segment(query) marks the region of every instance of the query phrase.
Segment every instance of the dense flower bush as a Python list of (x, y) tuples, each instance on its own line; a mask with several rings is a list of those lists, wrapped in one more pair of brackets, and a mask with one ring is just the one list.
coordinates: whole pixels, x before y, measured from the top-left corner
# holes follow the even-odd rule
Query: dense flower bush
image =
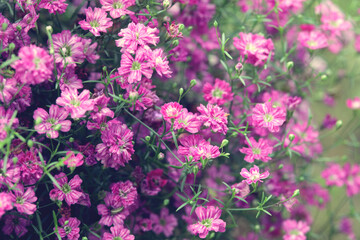
[[(360, 165), (347, 158), (327, 154), (328, 150), (344, 143), (358, 151), (359, 145), (356, 136), (359, 125), (360, 94), (348, 96), (347, 102), (337, 100), (331, 89), (346, 76), (356, 77), (356, 66), (349, 72), (344, 66), (351, 63), (349, 52), (360, 51), (360, 36), (356, 36), (356, 18), (352, 19), (331, 1), (299, 0), (228, 0), (6, 0), (0, 2), (0, 226), (0, 239), (94, 239), (115, 240), (151, 239), (282, 239), (289, 240), (346, 238), (354, 240), (360, 237), (353, 225), (360, 223), (360, 211), (355, 203), (360, 191)], [(353, 115), (352, 121), (346, 123), (328, 113), (322, 122), (316, 121), (311, 113), (312, 104), (321, 97), (327, 106), (340, 105)], [(321, 139), (335, 133), (338, 139), (329, 147), (324, 147)], [(318, 218), (318, 211), (326, 208), (327, 215)], [(336, 208), (330, 206), (333, 201), (339, 204)]]

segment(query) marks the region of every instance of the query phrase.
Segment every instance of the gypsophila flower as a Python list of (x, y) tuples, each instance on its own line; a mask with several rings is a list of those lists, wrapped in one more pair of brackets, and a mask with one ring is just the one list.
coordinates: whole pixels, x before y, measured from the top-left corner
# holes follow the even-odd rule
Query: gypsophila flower
[(107, 14), (103, 9), (99, 8), (95, 8), (94, 10), (90, 7), (85, 10), (86, 16), (86, 20), (81, 20), (79, 23), (80, 27), (85, 30), (89, 30), (90, 32), (96, 36), (100, 36), (100, 32), (104, 32), (106, 33), (108, 28), (112, 27), (113, 23), (110, 18), (107, 18)]
[(233, 98), (233, 94), (231, 90), (231, 87), (229, 83), (223, 80), (216, 78), (215, 80), (215, 84), (213, 85), (209, 83), (205, 83), (204, 88), (203, 86), (204, 99), (209, 103), (213, 104), (222, 105), (227, 102), (231, 101)]
[(150, 219), (152, 222), (152, 230), (157, 234), (163, 233), (166, 237), (169, 237), (173, 235), (173, 232), (175, 228), (178, 224), (178, 222), (174, 214), (169, 214), (169, 209), (167, 208), (162, 208), (160, 214), (161, 215), (157, 215), (152, 213), (150, 215)]
[(115, 226), (110, 228), (111, 233), (105, 232), (103, 236), (102, 240), (133, 240), (135, 239), (134, 235), (132, 235), (130, 234), (130, 230), (121, 225), (117, 225)]
[(215, 132), (219, 132), (225, 135), (228, 129), (227, 124), (229, 123), (228, 122), (227, 118), (229, 114), (225, 113), (223, 109), (217, 105), (207, 104), (206, 108), (204, 105), (200, 104), (200, 106), (196, 108), (200, 113), (201, 114), (199, 117), (201, 121), (202, 121), (204, 126), (209, 127)]
[(43, 8), (48, 10), (50, 12), (48, 13), (57, 14), (61, 14), (65, 13), (66, 9), (68, 5), (69, 4), (65, 3), (66, 1), (66, 0), (41, 0), (39, 4), (39, 8)]
[(310, 227), (305, 222), (301, 221), (291, 220), (290, 219), (285, 221), (282, 224), (282, 226), (285, 232), (285, 234), (283, 237), (284, 240), (306, 240), (306, 234), (310, 229)]
[(71, 118), (76, 119), (84, 117), (86, 112), (89, 111), (93, 110), (94, 105), (94, 101), (90, 98), (90, 94), (89, 90), (83, 90), (78, 96), (78, 92), (77, 89), (72, 89), (66, 88), (65, 90), (61, 92), (61, 97), (56, 98), (56, 104), (65, 107), (66, 110), (71, 114)]
[(256, 160), (260, 160), (264, 162), (267, 162), (272, 159), (268, 155), (272, 153), (273, 149), (269, 144), (267, 140), (262, 138), (260, 138), (258, 142), (252, 137), (250, 138), (249, 139), (250, 143), (246, 142), (249, 147), (250, 148), (246, 148), (244, 147), (239, 149), (239, 151), (245, 154), (246, 154), (244, 160), (251, 163), (252, 161), (253, 163), (256, 158)]
[(11, 109), (5, 110), (5, 108), (1, 106), (0, 107), (0, 140), (4, 140), (7, 136), (7, 127), (11, 128), (15, 128), (18, 126), (19, 122), (18, 118), (15, 117), (14, 113)]
[(179, 118), (180, 115), (182, 111), (183, 107), (183, 106), (176, 102), (169, 102), (171, 103), (167, 103), (162, 106), (160, 111), (163, 116), (164, 120), (170, 122), (170, 124), (172, 120)]
[(132, 182), (128, 180), (125, 182), (121, 182), (113, 183), (110, 188), (111, 188), (111, 192), (114, 194), (115, 198), (119, 198), (118, 199), (117, 201), (121, 202), (124, 207), (128, 207), (134, 204), (137, 199), (138, 195), (137, 191)]
[(1, 192), (0, 195), (0, 220), (3, 215), (4, 215), (6, 211), (11, 210), (13, 208), (11, 196), (10, 194), (5, 192)]
[[(62, 239), (74, 240), (78, 240), (80, 236), (80, 229), (79, 227), (81, 223), (77, 218), (73, 218), (71, 217), (67, 219), (63, 217), (59, 219), (59, 223), (60, 225), (58, 228), (58, 232), (59, 234)], [(55, 232), (55, 227), (54, 230)]]
[(27, 216), (22, 214), (15, 214), (15, 212), (12, 213), (14, 214), (11, 214), (4, 216), (4, 227), (2, 228), (2, 232), (5, 234), (10, 236), (12, 233), (13, 231), (18, 238), (19, 238), (26, 234), (28, 232), (27, 227), (28, 226), (32, 223), (31, 222)]
[(269, 177), (270, 173), (267, 171), (264, 172), (260, 174), (258, 166), (254, 165), (252, 168), (251, 167), (249, 172), (246, 168), (242, 168), (240, 175), (246, 179), (245, 181), (249, 184), (256, 183), (259, 181), (260, 182), (264, 182), (260, 179), (264, 179)]
[(63, 201), (65, 198), (66, 204), (71, 205), (76, 204), (79, 199), (82, 195), (81, 185), (82, 181), (78, 175), (75, 175), (68, 183), (68, 179), (65, 173), (61, 173), (57, 175), (55, 175), (55, 179), (61, 188), (60, 190), (54, 183), (54, 189), (51, 190), (49, 194), (51, 199), (54, 200)]
[(104, 200), (105, 204), (99, 204), (97, 207), (98, 212), (101, 217), (99, 224), (108, 226), (112, 226), (121, 225), (124, 223), (124, 219), (129, 215), (129, 211), (125, 208), (124, 207), (121, 202), (119, 202), (117, 197), (112, 193), (108, 192), (105, 197)]
[(148, 58), (147, 53), (148, 55), (148, 51), (140, 50), (136, 51), (135, 58), (128, 52), (126, 52), (122, 55), (121, 59), (120, 66), (118, 69), (119, 74), (125, 78), (129, 84), (134, 83), (141, 81), (143, 76), (149, 79), (152, 77), (153, 71), (150, 64), (146, 61)]
[(16, 208), (19, 213), (24, 213), (28, 215), (32, 215), (36, 210), (36, 204), (33, 203), (36, 202), (37, 198), (34, 191), (31, 187), (29, 187), (25, 190), (23, 185), (19, 184), (18, 183), (11, 193), (10, 194), (12, 202), (14, 203), (14, 207)]
[(100, 0), (100, 4), (102, 5), (102, 9), (110, 13), (110, 16), (115, 19), (120, 17), (126, 15), (132, 14), (132, 12), (127, 9), (135, 4), (135, 0)]
[(75, 155), (76, 154), (72, 151), (68, 151), (63, 159), (65, 160), (63, 162), (67, 167), (72, 168), (78, 167), (80, 166), (84, 163), (83, 156), (81, 153), (77, 153), (79, 154)]
[(354, 97), (354, 99), (347, 99), (346, 104), (348, 108), (353, 109), (360, 109), (360, 97)]
[(286, 119), (286, 109), (283, 107), (273, 107), (273, 106), (271, 102), (266, 102), (262, 104), (256, 104), (252, 111), (253, 113), (252, 118), (254, 126), (257, 126), (261, 127), (266, 128), (271, 132), (279, 132), (280, 130), (280, 126), (282, 126)]

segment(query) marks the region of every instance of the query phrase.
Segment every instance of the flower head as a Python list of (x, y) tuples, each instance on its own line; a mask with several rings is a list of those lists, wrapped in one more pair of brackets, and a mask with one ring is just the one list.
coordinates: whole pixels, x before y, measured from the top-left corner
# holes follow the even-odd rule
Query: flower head
[(37, 198), (34, 191), (31, 187), (28, 187), (25, 192), (24, 185), (18, 184), (16, 186), (10, 194), (12, 202), (14, 203), (14, 207), (16, 207), (19, 213), (24, 213), (28, 215), (32, 215), (36, 210), (36, 204), (33, 203), (36, 202)]
[(135, 4), (135, 1), (133, 0), (100, 0), (100, 4), (102, 5), (102, 9), (110, 13), (110, 16), (114, 19), (115, 19), (128, 14), (132, 14), (132, 12), (127, 9)]
[(209, 83), (205, 83), (204, 88), (203, 86), (204, 99), (209, 103), (213, 104), (222, 105), (227, 102), (232, 100), (233, 99), (233, 95), (230, 84), (227, 82), (223, 80), (221, 80), (217, 78), (214, 85), (213, 85)]
[(260, 104), (256, 104), (252, 111), (253, 113), (252, 118), (254, 126), (258, 126), (261, 127), (266, 128), (271, 132), (279, 132), (280, 130), (280, 126), (282, 126), (286, 119), (286, 111), (285, 107), (273, 107), (271, 102), (265, 102), (267, 103)]
[(310, 228), (306, 222), (301, 221), (291, 220), (290, 219), (285, 221), (282, 224), (283, 229), (285, 232), (285, 234), (283, 238), (285, 240), (306, 240), (306, 234), (310, 229)]
[(167, 103), (162, 106), (160, 111), (163, 116), (164, 120), (170, 122), (171, 124), (171, 121), (179, 118), (183, 108), (183, 106), (176, 102), (169, 102), (171, 103)]
[(353, 99), (347, 99), (346, 104), (348, 108), (353, 109), (360, 109), (360, 97), (356, 97)]
[(219, 132), (225, 135), (228, 129), (227, 125), (228, 123), (227, 116), (230, 114), (225, 113), (223, 109), (217, 105), (207, 104), (206, 108), (205, 106), (201, 104), (197, 109), (201, 114), (199, 117), (201, 121), (202, 121), (204, 126), (209, 127), (215, 132)]
[(68, 111), (73, 119), (76, 119), (84, 117), (86, 112), (89, 111), (93, 110), (94, 105), (94, 101), (90, 98), (90, 94), (89, 90), (83, 90), (79, 95), (77, 89), (70, 89), (66, 88), (65, 90), (61, 92), (61, 97), (56, 98), (56, 104), (65, 107), (66, 111)]
[(298, 38), (299, 43), (303, 46), (312, 50), (320, 49), (322, 48), (326, 48), (328, 45), (328, 43), (326, 35), (320, 31), (315, 29), (312, 27), (305, 26), (307, 27), (303, 27), (303, 30), (299, 33)]
[(124, 223), (124, 219), (129, 215), (129, 213), (128, 209), (124, 207), (115, 194), (111, 193), (108, 192), (105, 197), (104, 200), (105, 204), (99, 204), (97, 207), (98, 212), (101, 217), (99, 224), (108, 226), (117, 225), (121, 225)]
[(11, 210), (13, 208), (11, 196), (10, 194), (5, 192), (1, 192), (0, 195), (0, 220), (3, 215), (4, 215), (6, 211)]
[[(59, 223), (60, 225), (58, 228), (58, 232), (61, 238), (65, 238), (69, 240), (75, 240), (79, 239), (80, 235), (80, 230), (79, 226), (81, 222), (76, 218), (69, 217), (68, 219), (63, 217), (59, 219)], [(54, 230), (55, 232), (55, 227)]]
[(118, 200), (120, 202), (121, 202), (124, 207), (128, 207), (134, 204), (137, 199), (138, 195), (137, 191), (132, 182), (128, 180), (125, 182), (121, 182), (113, 183), (111, 186), (111, 190), (112, 192)]
[(61, 201), (65, 200), (68, 205), (76, 204), (81, 196), (83, 195), (83, 193), (81, 189), (81, 185), (82, 181), (78, 175), (75, 175), (68, 183), (68, 179), (65, 173), (61, 173), (57, 175), (55, 175), (55, 179), (60, 187), (59, 189), (54, 183), (54, 189), (51, 190), (49, 194), (51, 199), (53, 200), (57, 200)]
[(271, 160), (272, 159), (268, 155), (272, 153), (273, 149), (270, 145), (269, 147), (268, 141), (266, 139), (260, 138), (258, 142), (252, 137), (250, 138), (249, 139), (250, 143), (246, 142), (249, 147), (250, 148), (246, 148), (244, 147), (239, 149), (242, 153), (246, 154), (244, 160), (248, 162), (253, 162), (256, 158), (256, 160), (260, 160), (264, 162)]
[(255, 164), (254, 167), (250, 168), (250, 173), (246, 168), (242, 168), (240, 175), (245, 178), (246, 178), (246, 182), (250, 185), (250, 184), (258, 182), (258, 181), (261, 182), (263, 181), (260, 179), (264, 179), (268, 177), (269, 177), (270, 173), (268, 171), (264, 171), (266, 172), (260, 174), (259, 169)]
[(85, 9), (86, 16), (86, 20), (81, 20), (79, 23), (80, 27), (85, 30), (88, 30), (96, 36), (100, 36), (100, 32), (107, 32), (107, 28), (108, 28), (112, 27), (113, 23), (110, 18), (107, 18), (107, 14), (104, 9), (99, 8), (95, 8), (94, 10), (90, 7), (87, 9)]
[(169, 209), (167, 208), (162, 208), (159, 216), (155, 214), (151, 213), (150, 215), (150, 219), (153, 223), (152, 230), (157, 234), (163, 233), (167, 238), (171, 236), (173, 233), (173, 231), (178, 224), (178, 222), (174, 214), (169, 214)]
[(130, 230), (121, 225), (117, 225), (115, 226), (110, 228), (111, 233), (105, 232), (103, 236), (102, 240), (118, 240), (116, 239), (123, 240), (133, 240), (135, 239), (134, 235), (132, 235), (130, 234)]
[(148, 56), (147, 57), (148, 52), (143, 50), (138, 50), (135, 55), (135, 58), (128, 52), (123, 53), (121, 57), (120, 67), (118, 69), (119, 74), (125, 78), (126, 78), (128, 83), (134, 83), (138, 82), (142, 80), (142, 75), (149, 79), (152, 77), (153, 71), (151, 68), (150, 64), (147, 62)]

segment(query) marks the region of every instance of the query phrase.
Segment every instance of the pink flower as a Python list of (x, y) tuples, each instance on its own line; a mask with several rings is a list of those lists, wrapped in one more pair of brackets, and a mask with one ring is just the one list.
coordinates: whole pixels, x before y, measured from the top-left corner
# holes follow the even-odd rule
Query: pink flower
[(166, 56), (164, 56), (164, 53), (162, 49), (158, 48), (153, 51), (149, 50), (148, 49), (150, 58), (149, 61), (150, 67), (155, 69), (158, 75), (162, 77), (169, 78), (171, 77), (172, 71), (170, 70), (169, 63)]
[[(5, 108), (1, 106), (0, 107), (0, 140), (4, 140), (7, 136), (7, 134), (6, 127), (15, 128), (17, 127), (19, 123), (18, 118), (15, 117), (14, 113), (11, 109), (5, 110)], [(14, 114), (14, 118), (13, 116)]]
[(107, 28), (108, 28), (112, 27), (113, 23), (111, 19), (107, 17), (107, 12), (100, 8), (95, 8), (94, 10), (90, 7), (86, 9), (85, 10), (86, 16), (86, 20), (81, 20), (79, 23), (80, 27), (85, 30), (89, 30), (90, 32), (96, 36), (100, 36), (100, 32), (107, 32)]
[(142, 48), (149, 49), (149, 44), (155, 45), (159, 42), (159, 38), (156, 34), (158, 29), (154, 28), (148, 27), (141, 23), (136, 24), (132, 22), (132, 23), (129, 24), (127, 28), (121, 30), (117, 36), (122, 37), (114, 42), (116, 42), (116, 46), (121, 47), (121, 52), (128, 52), (134, 54), (140, 46), (141, 49)]
[(225, 113), (223, 109), (217, 105), (207, 104), (206, 108), (205, 106), (201, 104), (197, 109), (201, 114), (199, 117), (201, 121), (202, 121), (204, 126), (209, 127), (215, 132), (219, 132), (225, 135), (228, 129), (227, 125), (228, 123), (227, 116), (230, 114)]
[(266, 39), (262, 36), (257, 34), (248, 33), (248, 34), (240, 32), (239, 35), (240, 38), (233, 38), (234, 46), (239, 50), (240, 54), (243, 58), (246, 58), (246, 62), (255, 66), (261, 66), (266, 63), (266, 62), (269, 57), (269, 55), (273, 55), (274, 46), (271, 39)]
[(251, 163), (252, 161), (253, 163), (256, 158), (256, 160), (260, 160), (264, 162), (267, 162), (272, 159), (268, 155), (272, 153), (273, 149), (270, 145), (269, 147), (268, 141), (266, 139), (260, 138), (258, 142), (252, 137), (249, 139), (250, 143), (246, 142), (249, 147), (250, 148), (241, 148), (238, 150), (246, 155), (244, 159), (244, 160)]
[(284, 240), (306, 240), (306, 234), (310, 229), (310, 228), (306, 222), (293, 220), (288, 219), (290, 220), (286, 220), (282, 223), (282, 227), (285, 232), (285, 234), (283, 237)]
[(303, 29), (298, 35), (298, 40), (301, 45), (310, 49), (313, 50), (324, 48), (326, 48), (328, 45), (327, 39), (326, 35), (319, 31), (306, 26), (307, 27), (303, 27)]
[(66, 0), (41, 0), (41, 2), (39, 4), (39, 8), (43, 8), (48, 10), (50, 14), (51, 13), (56, 14), (61, 14), (65, 13), (66, 9), (68, 5), (68, 4), (64, 2), (66, 2)]
[(352, 167), (350, 163), (346, 163), (343, 167), (345, 174), (346, 178), (345, 179), (345, 184), (347, 188), (347, 195), (350, 197), (359, 193), (360, 191), (360, 165), (354, 164), (353, 163)]
[(164, 23), (164, 25), (167, 31), (167, 36), (171, 38), (182, 38), (183, 36), (183, 35), (179, 28), (180, 24), (175, 24), (174, 20), (170, 25), (169, 22)]
[(134, 240), (135, 238), (135, 236), (130, 234), (130, 230), (121, 225), (118, 225), (110, 228), (111, 233), (105, 232), (103, 236), (102, 240), (113, 240), (117, 239), (122, 240)]
[(263, 104), (256, 104), (252, 111), (253, 113), (252, 118), (254, 126), (258, 126), (261, 127), (266, 128), (271, 132), (279, 132), (280, 130), (280, 126), (282, 126), (286, 119), (286, 109), (283, 107), (273, 107), (271, 102), (266, 102)]
[(202, 125), (202, 123), (201, 121), (197, 115), (190, 112), (185, 108), (183, 108), (180, 113), (179, 117), (175, 119), (173, 129), (174, 127), (174, 130), (184, 129), (190, 133), (198, 133)]
[(134, 152), (132, 140), (133, 140), (133, 132), (127, 128), (127, 126), (119, 121), (115, 120), (108, 121), (108, 127), (102, 131), (101, 138), (103, 142), (96, 146), (96, 158), (102, 162), (106, 167), (111, 167), (117, 170), (121, 167), (124, 167), (126, 163), (131, 160), (131, 156)]
[[(52, 35), (54, 48), (54, 52), (55, 62), (59, 64), (62, 69), (65, 64), (69, 66), (74, 66), (78, 63), (82, 63), (86, 57), (84, 53), (84, 47), (80, 37), (76, 35), (72, 35), (69, 30), (64, 30), (60, 33)], [(49, 41), (49, 46), (51, 46)]]
[(111, 186), (111, 191), (118, 200), (117, 201), (121, 202), (124, 207), (128, 207), (134, 204), (137, 199), (138, 195), (137, 191), (132, 182), (128, 180), (125, 182), (121, 182), (113, 183)]
[(164, 120), (169, 122), (170, 123), (173, 121), (171, 120), (175, 120), (179, 118), (183, 108), (184, 107), (177, 102), (169, 102), (171, 103), (167, 103), (162, 106), (160, 111), (163, 116)]
[(128, 14), (132, 14), (132, 12), (127, 9), (129, 7), (134, 5), (136, 1), (132, 0), (100, 0), (100, 4), (102, 5), (102, 9), (110, 13), (110, 16), (114, 19), (115, 19)]
[(347, 235), (348, 239), (349, 240), (356, 240), (356, 236), (354, 232), (353, 233), (353, 228), (352, 224), (351, 219), (347, 217), (343, 217), (339, 223), (339, 228), (340, 232), (341, 232)]
[(68, 89), (68, 88), (61, 92), (61, 97), (56, 98), (56, 104), (57, 104), (64, 107), (70, 113), (72, 118), (76, 119), (84, 117), (86, 112), (88, 111), (92, 111), (94, 106), (94, 101), (90, 98), (90, 94), (89, 90), (83, 90), (78, 96), (78, 92), (77, 89)]
[(25, 192), (24, 187), (24, 186), (20, 184), (17, 184), (16, 186), (10, 194), (12, 202), (14, 203), (14, 207), (16, 207), (19, 213), (24, 213), (28, 215), (32, 215), (36, 210), (36, 204), (33, 203), (36, 202), (37, 198), (33, 189), (30, 187), (27, 188)]
[(121, 59), (120, 66), (118, 69), (119, 74), (125, 78), (127, 79), (128, 83), (135, 83), (141, 81), (143, 74), (146, 78), (150, 79), (152, 76), (153, 71), (151, 68), (149, 63), (144, 61), (146, 61), (148, 57), (145, 55), (148, 53), (142, 50), (140, 50), (136, 52), (135, 58), (128, 52), (123, 53)]
[(58, 107), (57, 105), (51, 105), (49, 111), (49, 113), (45, 111), (45, 110), (41, 108), (37, 108), (34, 112), (34, 113), (33, 117), (35, 121), (35, 130), (40, 134), (46, 134), (46, 137), (51, 138), (57, 138), (59, 135), (58, 131), (66, 132), (70, 131), (71, 125), (71, 121), (69, 120), (65, 120), (69, 114), (69, 113), (66, 109)]
[(356, 97), (353, 99), (347, 99), (346, 103), (348, 108), (353, 109), (360, 109), (360, 97)]
[(83, 46), (83, 52), (87, 61), (93, 64), (97, 63), (96, 62), (100, 57), (97, 53), (96, 49), (97, 45), (97, 42), (92, 43), (91, 39), (85, 39), (81, 38), (81, 39)]
[(29, 46), (25, 46), (20, 49), (18, 55), (20, 59), (16, 61), (11, 65), (15, 70), (18, 80), (23, 84), (31, 84), (35, 85), (47, 81), (52, 75), (52, 71), (54, 67), (53, 60), (52, 56), (49, 55), (47, 51), (42, 48), (38, 47), (35, 45), (31, 45)]
[(18, 84), (15, 78), (11, 78), (9, 79), (2, 76), (0, 76), (0, 101), (1, 101), (6, 104), (10, 102), (17, 92), (18, 90)]
[(337, 186), (339, 187), (343, 185), (346, 178), (346, 174), (345, 172), (339, 164), (338, 164), (332, 163), (334, 164), (330, 164), (327, 168), (322, 171), (321, 175), (326, 181), (326, 185), (329, 186)]
[(105, 204), (99, 204), (97, 207), (98, 212), (101, 217), (99, 224), (108, 226), (112, 226), (123, 225), (124, 221), (124, 220), (129, 214), (129, 212), (122, 204), (114, 194), (108, 192), (105, 197), (104, 200)]
[(65, 69), (65, 72), (59, 73), (58, 78), (59, 80), (60, 78), (59, 87), (60, 85), (60, 90), (63, 91), (67, 88), (81, 89), (83, 86), (82, 82), (75, 73), (73, 68), (68, 67), (68, 68)]
[(201, 159), (205, 160), (206, 159), (212, 159), (216, 158), (221, 155), (220, 154), (219, 148), (217, 146), (213, 146), (200, 135), (187, 135), (179, 139), (180, 144), (181, 144), (178, 149), (178, 154), (183, 155), (189, 157), (193, 157), (193, 161), (198, 161)]
[(141, 192), (149, 196), (153, 196), (158, 194), (166, 184), (167, 182), (167, 180), (163, 178), (163, 169), (155, 169), (147, 174), (146, 178), (142, 181), (141, 186)]
[(72, 151), (68, 151), (63, 159), (64, 159), (64, 162), (63, 162), (67, 167), (72, 168), (78, 167), (82, 165), (83, 165), (84, 161), (83, 159), (83, 155), (80, 153), (79, 152), (76, 156), (75, 153)]
[(22, 214), (11, 214), (4, 216), (4, 221), (5, 223), (3, 229), (2, 227), (2, 232), (5, 234), (10, 236), (14, 230), (15, 235), (19, 238), (26, 234), (28, 231), (26, 227), (30, 225), (32, 223), (31, 222), (27, 216)]
[(264, 182), (260, 179), (264, 179), (268, 177), (269, 177), (270, 173), (268, 171), (264, 171), (266, 172), (260, 174), (259, 169), (255, 164), (254, 167), (250, 168), (250, 173), (247, 169), (243, 168), (242, 169), (240, 173), (240, 175), (247, 179), (245, 180), (250, 186), (250, 184), (255, 183), (259, 181), (260, 182)]
[(231, 101), (233, 99), (233, 95), (230, 84), (227, 82), (223, 80), (216, 78), (215, 83), (214, 85), (213, 85), (209, 83), (205, 83), (204, 88), (203, 86), (204, 99), (209, 103), (213, 104), (222, 105), (227, 102)]
[(61, 201), (65, 200), (68, 205), (76, 204), (83, 193), (81, 189), (81, 185), (82, 181), (78, 175), (75, 175), (68, 183), (68, 179), (65, 173), (61, 173), (57, 175), (55, 175), (55, 179), (61, 188), (60, 190), (54, 183), (54, 189), (51, 190), (49, 194), (51, 199)]
[(159, 216), (155, 214), (151, 213), (150, 215), (150, 219), (153, 223), (152, 230), (157, 234), (163, 233), (168, 239), (173, 233), (173, 231), (178, 224), (176, 217), (172, 214), (169, 214), (169, 209), (167, 208), (162, 208)]
[(4, 215), (6, 211), (11, 210), (13, 207), (12, 202), (12, 198), (10, 193), (2, 192), (0, 194), (0, 220), (3, 215)]
[(191, 234), (195, 235), (199, 234), (199, 237), (203, 239), (204, 238), (208, 235), (209, 231), (221, 232), (225, 232), (226, 224), (227, 223), (220, 219), (221, 213), (222, 211), (218, 207), (212, 206), (205, 208), (202, 206), (200, 206), (195, 209), (195, 212), (199, 220), (197, 223), (188, 226), (188, 230)]
[(345, 14), (336, 11), (332, 11), (331, 13), (325, 14), (321, 16), (321, 23), (322, 21), (321, 29), (331, 35), (335, 37), (341, 37), (342, 32), (346, 31), (351, 30), (352, 26), (351, 22), (345, 20), (344, 15)]
[(234, 192), (235, 190), (235, 196), (237, 196), (241, 198), (245, 198), (250, 192), (250, 190), (249, 186), (245, 180), (238, 183), (231, 185), (231, 188)]
[[(74, 240), (78, 240), (80, 237), (80, 230), (79, 225), (82, 223), (76, 218), (71, 218), (73, 217), (67, 218), (63, 217), (59, 219), (59, 222), (60, 226), (58, 228), (58, 232), (61, 238), (63, 239)], [(55, 232), (55, 227), (54, 230)]]

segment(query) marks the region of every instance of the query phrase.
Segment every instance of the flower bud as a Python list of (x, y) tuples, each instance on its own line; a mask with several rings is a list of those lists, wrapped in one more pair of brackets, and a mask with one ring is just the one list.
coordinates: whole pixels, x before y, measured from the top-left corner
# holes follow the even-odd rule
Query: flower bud
[(34, 142), (31, 140), (29, 140), (28, 139), (27, 144), (29, 148), (33, 147)]
[(218, 27), (218, 23), (215, 19), (213, 26), (214, 24), (214, 27)]
[(52, 26), (48, 25), (50, 26), (46, 26), (46, 32), (50, 34), (54, 33), (53, 32), (53, 30)]
[(192, 171), (194, 174), (196, 176), (199, 170), (199, 167), (196, 165), (195, 165), (192, 170)]
[(182, 31), (185, 27), (185, 25), (183, 24), (179, 24), (178, 27), (179, 31)]
[(163, 7), (167, 9), (171, 4), (171, 1), (169, 0), (163, 0), (163, 4), (162, 2)]
[(278, 169), (282, 169), (283, 168), (283, 164), (280, 164), (278, 167)]
[(197, 83), (198, 82), (194, 79), (193, 78), (190, 82), (190, 87), (192, 87), (196, 85)]
[(324, 73), (321, 77), (322, 82), (323, 81), (327, 80), (328, 76), (325, 74)]
[(182, 96), (184, 91), (183, 87), (182, 89), (181, 87), (179, 90), (179, 95)]
[(18, 157), (13, 157), (12, 160), (15, 165), (18, 161)]
[(174, 41), (173, 39), (172, 45), (176, 47), (177, 46), (179, 45), (179, 42), (176, 38)]
[(300, 193), (299, 189), (296, 189), (293, 194), (291, 198), (293, 198), (300, 195)]
[(164, 153), (160, 152), (158, 155), (158, 159), (160, 160), (164, 159), (165, 155), (164, 157)]
[(163, 204), (165, 206), (167, 206), (169, 203), (170, 202), (169, 199), (164, 199)]
[(62, 128), (61, 124), (58, 124), (56, 125), (52, 128), (56, 131), (62, 130), (60, 129)]
[(7, 23), (3, 23), (2, 26), (2, 31), (5, 31), (7, 29), (8, 25)]
[(220, 148), (222, 148), (226, 146), (229, 142), (227, 139), (224, 139), (221, 144)]
[(338, 120), (336, 123), (336, 130), (340, 129), (341, 128), (343, 124), (342, 120)]
[(10, 43), (8, 46), (9, 52), (12, 52), (15, 48), (16, 47), (14, 43)]
[(288, 138), (289, 138), (290, 141), (293, 141), (295, 139), (295, 135), (293, 134), (289, 134)]
[(292, 61), (288, 61), (290, 62), (287, 62), (286, 66), (288, 70), (292, 69), (294, 65), (294, 62)]
[(70, 143), (74, 142), (74, 138), (72, 137), (70, 137), (69, 140)]
[(149, 137), (151, 136), (146, 136), (145, 139), (148, 143), (149, 142), (151, 138)]
[(22, 29), (23, 28), (19, 25), (16, 26), (17, 31), (19, 31), (19, 33)]
[(104, 65), (102, 69), (104, 73), (105, 72), (107, 71), (107, 67), (105, 66)]

